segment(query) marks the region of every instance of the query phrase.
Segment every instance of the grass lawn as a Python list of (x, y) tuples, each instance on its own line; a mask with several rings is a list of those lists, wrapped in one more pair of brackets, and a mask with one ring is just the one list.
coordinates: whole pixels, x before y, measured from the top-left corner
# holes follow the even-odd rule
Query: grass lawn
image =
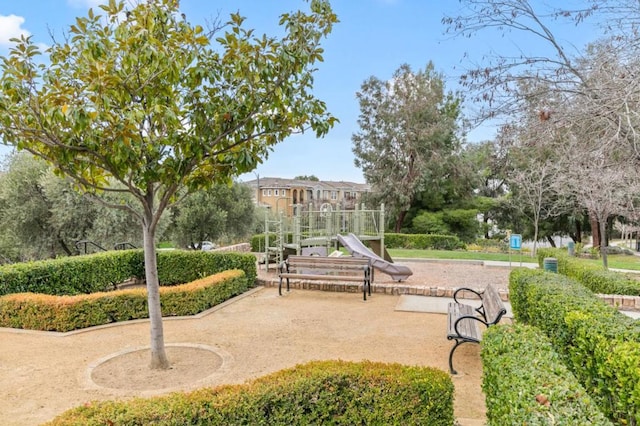
[[(509, 261), (509, 254), (499, 253), (491, 253), (460, 251), (436, 250), (402, 249), (387, 249), (392, 258), (410, 258), (468, 260), (480, 260)], [(608, 260), (609, 268), (633, 270), (640, 270), (640, 256), (620, 255), (609, 255)], [(514, 251), (511, 256), (511, 261), (516, 262), (537, 263), (537, 259), (530, 257), (529, 253), (524, 253), (521, 255)], [(583, 259), (583, 261), (589, 263), (599, 266), (603, 264), (601, 259)]]

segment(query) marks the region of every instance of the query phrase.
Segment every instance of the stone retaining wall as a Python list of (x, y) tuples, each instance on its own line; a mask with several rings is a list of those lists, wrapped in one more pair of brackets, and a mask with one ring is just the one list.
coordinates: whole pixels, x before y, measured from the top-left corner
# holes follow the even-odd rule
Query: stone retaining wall
[[(398, 283), (393, 284), (372, 284), (371, 293), (395, 295), (417, 295), (433, 297), (447, 297), (451, 298), (456, 289), (454, 288), (421, 286)], [(342, 292), (350, 292), (357, 293), (362, 291), (362, 284), (347, 282), (323, 282), (315, 280), (292, 280), (290, 283), (290, 289), (297, 289)], [(636, 296), (610, 295), (597, 294), (597, 296), (610, 306), (627, 311), (635, 311), (640, 312), (640, 297)], [(257, 278), (257, 284), (267, 287), (277, 287), (279, 283), (279, 279), (265, 279)], [(475, 298), (475, 294), (468, 291), (463, 291), (458, 296), (462, 299), (471, 299)], [(500, 297), (505, 302), (509, 301), (509, 291), (499, 290)]]

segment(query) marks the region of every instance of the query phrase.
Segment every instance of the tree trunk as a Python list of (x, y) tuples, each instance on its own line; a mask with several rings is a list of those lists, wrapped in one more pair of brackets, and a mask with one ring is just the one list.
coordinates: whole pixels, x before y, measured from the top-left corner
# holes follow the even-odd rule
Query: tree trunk
[(594, 248), (600, 246), (600, 230), (598, 221), (590, 214), (589, 218), (591, 226), (592, 236), (592, 245)]
[(606, 237), (606, 225), (607, 221), (605, 220), (599, 222), (600, 226), (599, 231), (600, 229), (600, 253), (602, 258), (603, 264), (604, 269), (607, 270), (608, 268), (607, 245), (605, 235)]
[(555, 241), (552, 236), (548, 235), (547, 234), (546, 238), (549, 243), (552, 246), (550, 247), (556, 248), (556, 244)]
[(400, 212), (396, 221), (395, 226), (394, 232), (399, 233), (400, 233), (407, 211), (404, 211), (404, 210)]
[(538, 240), (539, 226), (538, 219), (536, 216), (534, 219), (534, 228), (533, 245), (533, 249), (531, 253), (531, 257), (533, 258), (536, 256)]
[(485, 233), (484, 237), (485, 239), (489, 239), (490, 238), (489, 231), (489, 223), (488, 212), (485, 212), (483, 215), (483, 221), (485, 225)]
[(170, 365), (165, 349), (163, 331), (162, 315), (161, 311), (155, 242), (155, 227), (152, 226), (153, 218), (151, 213), (147, 212), (143, 226), (145, 272), (148, 301), (148, 305), (150, 324), (151, 369), (168, 369)]

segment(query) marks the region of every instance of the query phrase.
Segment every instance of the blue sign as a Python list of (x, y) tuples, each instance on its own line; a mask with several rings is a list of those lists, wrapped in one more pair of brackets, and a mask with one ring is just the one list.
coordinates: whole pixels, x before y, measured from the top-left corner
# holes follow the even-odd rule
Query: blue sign
[(519, 250), (521, 249), (522, 241), (522, 236), (519, 234), (512, 234), (510, 237), (510, 248), (515, 250)]

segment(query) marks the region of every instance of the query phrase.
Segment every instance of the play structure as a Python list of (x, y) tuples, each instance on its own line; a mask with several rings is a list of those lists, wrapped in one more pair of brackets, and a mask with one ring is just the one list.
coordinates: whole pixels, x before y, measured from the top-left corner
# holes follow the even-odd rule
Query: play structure
[[(317, 255), (324, 256), (337, 249), (342, 244), (353, 257), (366, 257), (371, 259), (375, 268), (399, 281), (403, 280), (412, 274), (408, 267), (394, 264), (384, 245), (384, 204), (377, 210), (366, 209), (364, 205), (356, 206), (355, 210), (342, 210), (326, 203), (315, 210), (311, 204), (306, 209), (301, 205), (295, 205), (293, 216), (289, 217), (280, 212), (274, 219), (267, 214), (265, 218), (265, 242), (264, 263), (267, 270), (270, 263), (275, 263), (276, 267), (289, 255)], [(371, 249), (367, 248), (363, 242), (365, 240)]]
[[(341, 245), (345, 247), (353, 257), (369, 259), (373, 268), (382, 272), (392, 277), (393, 280), (398, 281), (405, 280), (414, 273), (406, 266), (396, 264), (379, 256), (363, 244), (358, 237), (351, 233), (345, 236), (341, 235), (337, 235), (337, 238)], [(390, 258), (387, 252), (387, 257)]]

